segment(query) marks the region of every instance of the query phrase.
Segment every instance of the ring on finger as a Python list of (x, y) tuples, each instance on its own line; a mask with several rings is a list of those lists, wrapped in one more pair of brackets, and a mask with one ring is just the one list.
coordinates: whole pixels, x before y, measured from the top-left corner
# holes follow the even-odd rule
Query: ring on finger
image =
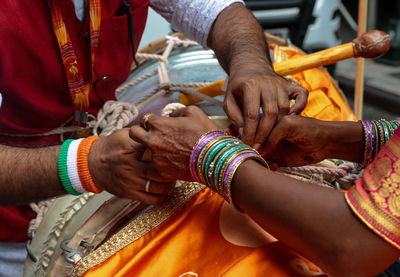
[(149, 188), (151, 180), (150, 182), (149, 178), (146, 182), (145, 186), (145, 190), (148, 194), (149, 191)]
[(149, 130), (148, 122), (150, 118), (152, 115), (153, 114), (145, 114), (143, 117), (143, 126), (145, 130)]

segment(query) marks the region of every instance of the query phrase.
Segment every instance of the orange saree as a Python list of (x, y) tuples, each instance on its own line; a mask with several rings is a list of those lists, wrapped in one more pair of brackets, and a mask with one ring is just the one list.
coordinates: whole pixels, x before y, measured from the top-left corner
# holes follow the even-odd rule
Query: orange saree
[(75, 266), (75, 275), (94, 276), (268, 276), (325, 276), (318, 267), (301, 257), (266, 233), (246, 216), (240, 213), (224, 202), (217, 194), (201, 185), (193, 183), (186, 183), (175, 191), (171, 198), (160, 206), (155, 207), (140, 215), (96, 250), (85, 257)]

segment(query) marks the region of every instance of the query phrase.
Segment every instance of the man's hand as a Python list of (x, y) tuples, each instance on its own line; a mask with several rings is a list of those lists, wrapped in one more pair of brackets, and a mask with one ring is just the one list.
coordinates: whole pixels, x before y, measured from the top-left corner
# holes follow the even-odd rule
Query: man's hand
[[(224, 9), (218, 16), (209, 34), (208, 45), (215, 52), (219, 62), (229, 75), (228, 91), (225, 101), (225, 111), (239, 132), (244, 142), (258, 149), (265, 139), (280, 116), (290, 113), (299, 113), (306, 105), (308, 93), (305, 89), (292, 84), (276, 74), (273, 70), (269, 56), (269, 49), (262, 29), (260, 25), (248, 9), (240, 3), (235, 3)], [(296, 104), (289, 108), (289, 99), (296, 99)], [(260, 119), (260, 106), (264, 116)]]
[(217, 130), (218, 128), (207, 116), (206, 114), (197, 107), (193, 106), (188, 107), (178, 110), (172, 113), (169, 118), (155, 115), (150, 116), (146, 124), (149, 130), (147, 130), (138, 125), (131, 127), (130, 132), (131, 138), (141, 143), (151, 150), (152, 156), (151, 160), (153, 164), (147, 164), (147, 171), (158, 171), (165, 179), (174, 180), (178, 179), (191, 181), (192, 179), (189, 170), (189, 162), (193, 147), (198, 139), (205, 133), (211, 130)]
[[(157, 171), (148, 171), (146, 165), (148, 162), (142, 160), (145, 150), (144, 146), (130, 139), (129, 134), (129, 129), (123, 129), (110, 136), (102, 138), (93, 144), (89, 156), (88, 165), (89, 163), (89, 170), (96, 185), (101, 188), (111, 193), (125, 198), (136, 199), (148, 204), (157, 204), (165, 200), (166, 196), (174, 188), (174, 183), (168, 182), (161, 178)], [(148, 193), (145, 191), (146, 181), (151, 180)]]
[[(297, 114), (302, 111), (306, 104), (308, 94), (307, 90), (290, 82), (282, 77), (274, 73), (237, 73), (229, 79), (227, 94), (224, 103), (224, 110), (236, 128), (243, 141), (258, 150), (266, 139), (278, 118), (288, 114)], [(296, 101), (292, 107), (289, 106), (289, 99), (295, 99)]]

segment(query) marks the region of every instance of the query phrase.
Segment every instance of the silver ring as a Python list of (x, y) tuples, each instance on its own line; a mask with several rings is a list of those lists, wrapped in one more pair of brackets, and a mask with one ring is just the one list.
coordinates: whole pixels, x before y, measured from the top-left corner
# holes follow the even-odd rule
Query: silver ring
[(150, 182), (149, 178), (146, 182), (145, 186), (145, 190), (148, 194), (149, 191), (149, 188), (151, 180)]

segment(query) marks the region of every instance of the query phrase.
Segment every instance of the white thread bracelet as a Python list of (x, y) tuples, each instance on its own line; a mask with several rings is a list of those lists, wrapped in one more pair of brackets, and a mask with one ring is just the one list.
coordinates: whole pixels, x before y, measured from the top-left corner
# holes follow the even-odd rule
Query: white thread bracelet
[(67, 163), (68, 175), (73, 189), (80, 193), (85, 193), (87, 192), (83, 187), (80, 180), (78, 173), (77, 164), (77, 156), (78, 148), (83, 138), (82, 139), (78, 139), (73, 141), (70, 145), (68, 151), (67, 159)]

